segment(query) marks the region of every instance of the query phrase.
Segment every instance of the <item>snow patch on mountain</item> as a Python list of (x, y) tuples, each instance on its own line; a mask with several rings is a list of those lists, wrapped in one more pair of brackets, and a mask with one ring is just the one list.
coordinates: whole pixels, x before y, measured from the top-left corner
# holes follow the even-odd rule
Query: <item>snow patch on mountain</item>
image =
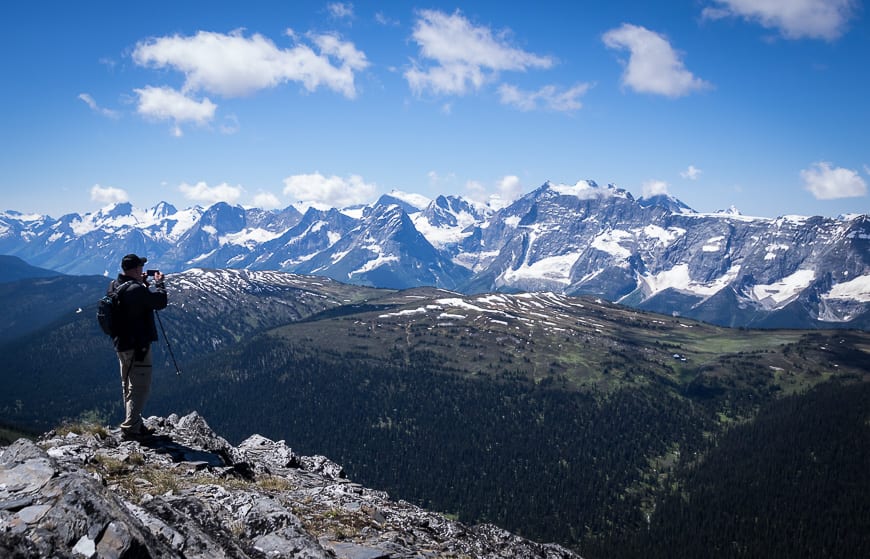
[(631, 251), (620, 244), (621, 241), (628, 239), (634, 239), (633, 235), (627, 231), (617, 229), (613, 229), (601, 233), (595, 237), (591, 244), (592, 247), (596, 249), (622, 259), (628, 259), (631, 255)]
[(573, 185), (553, 183), (547, 183), (548, 188), (555, 193), (566, 196), (573, 196), (583, 200), (590, 200), (615, 196), (625, 196), (625, 191), (617, 189), (612, 185), (605, 187), (600, 187), (593, 181), (581, 180)]
[(512, 228), (517, 228), (521, 220), (521, 216), (509, 216), (503, 219), (504, 224)]
[(188, 209), (179, 211), (163, 218), (173, 225), (166, 231), (167, 239), (174, 241), (178, 239), (185, 233), (195, 226), (198, 222), (202, 215), (202, 210), (198, 207)]
[(348, 273), (348, 279), (352, 278), (356, 275), (361, 275), (393, 262), (399, 262), (400, 260), (398, 256), (392, 255), (377, 254), (378, 256), (366, 262), (358, 268)]
[(707, 240), (705, 245), (701, 248), (703, 252), (719, 252), (722, 250), (721, 243), (726, 240), (724, 236), (717, 236), (711, 238)]
[(797, 270), (797, 271), (783, 278), (779, 281), (768, 284), (758, 284), (752, 287), (750, 291), (751, 297), (758, 302), (764, 307), (769, 309), (776, 308), (780, 308), (795, 298), (816, 279), (815, 271), (811, 270)]
[(47, 217), (41, 214), (27, 214), (23, 213), (13, 210), (6, 210), (1, 212), (0, 213), (0, 218), (8, 218), (13, 219), (17, 221), (28, 222), (35, 222), (43, 220)]
[(570, 273), (572, 265), (580, 256), (579, 251), (542, 258), (532, 263), (525, 262), (516, 269), (507, 269), (498, 277), (505, 286), (515, 283), (522, 283), (529, 280), (542, 280), (567, 285), (571, 283)]
[(681, 236), (685, 235), (686, 230), (678, 227), (673, 227), (666, 229), (656, 225), (648, 225), (643, 228), (644, 235), (648, 238), (657, 239), (662, 245), (668, 245)]
[[(365, 207), (355, 207), (351, 208), (345, 208), (340, 210), (341, 213), (356, 220), (359, 220), (363, 218)], [(326, 208), (323, 210), (327, 210), (330, 208)]]
[(765, 261), (774, 260), (780, 257), (779, 252), (790, 250), (790, 246), (785, 244), (770, 244), (766, 249), (766, 253), (764, 259)]
[(448, 245), (459, 243), (465, 238), (471, 235), (473, 231), (467, 228), (476, 224), (478, 221), (474, 216), (466, 212), (455, 214), (458, 223), (454, 226), (434, 225), (422, 214), (415, 215), (412, 220), (416, 229), (436, 248), (441, 249)]
[(398, 190), (390, 190), (389, 195), (406, 203), (421, 211), (429, 205), (431, 201), (429, 198), (419, 194), (409, 193)]
[(261, 228), (247, 228), (238, 232), (225, 234), (219, 238), (219, 242), (222, 246), (227, 244), (232, 245), (250, 247), (254, 246), (258, 244), (270, 241), (281, 236), (283, 232), (277, 231), (271, 231)]
[(704, 297), (709, 297), (719, 292), (737, 277), (741, 269), (740, 265), (734, 265), (723, 275), (711, 282), (699, 282), (691, 278), (689, 265), (684, 263), (654, 274), (647, 274), (637, 275), (642, 290), (649, 297), (667, 289), (671, 288), (681, 292)]
[(828, 293), (822, 295), (823, 299), (832, 299), (853, 300), (865, 303), (870, 302), (870, 275), (865, 275), (834, 285)]

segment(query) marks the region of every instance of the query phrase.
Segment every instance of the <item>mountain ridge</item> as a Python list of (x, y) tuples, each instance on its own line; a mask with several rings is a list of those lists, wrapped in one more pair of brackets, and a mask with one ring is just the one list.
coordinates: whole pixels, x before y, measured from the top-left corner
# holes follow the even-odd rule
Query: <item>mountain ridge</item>
[(0, 252), (21, 257), (31, 264), (68, 273), (113, 274), (123, 253), (140, 252), (169, 273), (196, 267), (264, 269), (322, 275), (344, 282), (399, 289), (427, 285), (468, 293), (542, 291), (598, 296), (641, 308), (702, 319), (726, 326), (826, 328), (870, 328), (870, 215), (851, 215), (835, 219), (816, 216), (746, 217), (735, 211), (701, 214), (667, 194), (637, 199), (623, 189), (580, 180), (574, 186), (548, 182), (504, 207), (483, 206), (456, 196), (439, 196), (424, 205), (420, 197), (394, 192), (363, 208), (297, 211), (293, 206), (275, 212), (220, 203), (179, 211), (165, 203), (145, 212), (120, 203), (84, 216), (70, 214), (58, 220), (10, 212), (0, 213)]

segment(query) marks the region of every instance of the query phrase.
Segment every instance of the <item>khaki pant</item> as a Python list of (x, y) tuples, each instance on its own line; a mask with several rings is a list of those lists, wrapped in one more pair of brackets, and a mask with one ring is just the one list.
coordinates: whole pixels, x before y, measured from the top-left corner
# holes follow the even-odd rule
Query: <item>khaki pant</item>
[(143, 410), (150, 391), (152, 376), (152, 354), (150, 344), (141, 360), (135, 360), (135, 350), (117, 352), (119, 360), (123, 397), (125, 408), (125, 419), (120, 427), (126, 431), (137, 433), (141, 428), (143, 423), (141, 414)]

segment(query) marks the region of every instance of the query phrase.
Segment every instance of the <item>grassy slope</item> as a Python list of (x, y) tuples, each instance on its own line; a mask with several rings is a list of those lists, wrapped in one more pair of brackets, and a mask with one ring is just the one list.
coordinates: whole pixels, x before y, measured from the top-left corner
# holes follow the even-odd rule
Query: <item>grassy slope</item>
[(870, 355), (870, 333), (848, 331), (752, 330), (722, 328), (682, 318), (669, 318), (588, 299), (495, 296), (504, 301), (502, 315), (492, 309), (474, 310), (475, 297), (464, 298), (462, 304), (450, 303), (444, 293), (410, 291), (378, 299), (383, 308), (322, 320), (291, 324), (274, 331), (275, 335), (295, 344), (332, 354), (374, 361), (402, 359), (412, 363), (415, 353), (436, 353), (445, 370), (466, 375), (495, 377), (509, 370), (537, 382), (556, 383), (570, 389), (593, 388), (606, 392), (623, 386), (659, 381), (683, 390), (757, 387), (787, 394), (800, 391), (835, 376), (867, 374)]

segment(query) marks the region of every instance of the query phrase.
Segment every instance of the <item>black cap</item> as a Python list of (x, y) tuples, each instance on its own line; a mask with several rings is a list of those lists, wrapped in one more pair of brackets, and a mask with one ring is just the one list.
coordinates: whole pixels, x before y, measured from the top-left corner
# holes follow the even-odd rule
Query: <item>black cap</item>
[(122, 270), (126, 271), (132, 269), (142, 266), (147, 262), (147, 258), (143, 257), (140, 257), (135, 254), (129, 254), (124, 256), (121, 262), (121, 266)]

